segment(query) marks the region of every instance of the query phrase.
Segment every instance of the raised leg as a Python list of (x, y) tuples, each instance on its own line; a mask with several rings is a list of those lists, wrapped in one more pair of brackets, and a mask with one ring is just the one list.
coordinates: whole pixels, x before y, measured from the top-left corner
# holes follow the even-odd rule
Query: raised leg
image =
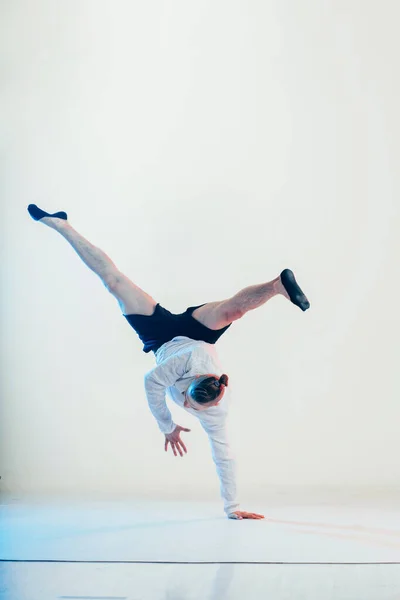
[(193, 317), (211, 329), (218, 330), (243, 317), (248, 311), (253, 310), (264, 304), (273, 297), (277, 295), (282, 295), (290, 299), (288, 294), (282, 283), (280, 276), (269, 282), (244, 288), (231, 298), (223, 301), (209, 303), (195, 310), (192, 314)]
[(60, 218), (45, 217), (37, 221), (45, 224), (60, 233), (70, 244), (86, 265), (94, 272), (98, 275), (109, 292), (117, 299), (123, 314), (134, 314), (149, 315), (153, 314), (156, 303), (154, 299), (131, 281), (122, 273), (118, 269), (108, 256), (100, 249), (93, 245), (81, 235), (70, 225), (68, 221)]

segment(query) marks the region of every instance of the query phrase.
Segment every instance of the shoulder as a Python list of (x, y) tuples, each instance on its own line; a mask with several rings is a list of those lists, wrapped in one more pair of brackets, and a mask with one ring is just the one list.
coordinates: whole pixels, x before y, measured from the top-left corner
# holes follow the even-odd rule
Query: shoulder
[(173, 372), (180, 369), (184, 366), (185, 367), (191, 357), (191, 353), (188, 349), (184, 349), (173, 353), (161, 360), (155, 365), (145, 374), (145, 378), (149, 377), (158, 373), (160, 374), (166, 372)]

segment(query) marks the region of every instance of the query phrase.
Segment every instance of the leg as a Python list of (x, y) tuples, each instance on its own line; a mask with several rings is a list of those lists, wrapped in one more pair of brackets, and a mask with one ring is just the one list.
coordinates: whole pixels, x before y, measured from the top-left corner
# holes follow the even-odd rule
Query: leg
[(289, 299), (289, 296), (281, 281), (280, 277), (269, 282), (262, 284), (250, 286), (240, 291), (230, 299), (218, 302), (211, 302), (195, 310), (192, 315), (203, 324), (213, 330), (217, 330), (222, 328), (234, 321), (239, 319), (249, 311), (259, 307), (275, 296), (280, 294)]
[(59, 232), (71, 245), (86, 265), (99, 276), (108, 290), (118, 301), (121, 309), (124, 314), (134, 314), (149, 315), (153, 314), (156, 305), (156, 301), (122, 274), (108, 256), (101, 250), (93, 245), (76, 231), (67, 221), (60, 218), (43, 217), (40, 221)]

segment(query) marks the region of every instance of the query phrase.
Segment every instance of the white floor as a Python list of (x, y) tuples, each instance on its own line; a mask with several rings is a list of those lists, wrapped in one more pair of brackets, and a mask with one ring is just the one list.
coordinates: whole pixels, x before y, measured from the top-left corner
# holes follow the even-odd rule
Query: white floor
[(104, 565), (88, 564), (0, 564), (0, 591), (2, 584), (5, 589), (0, 595), (1, 600), (53, 600), (57, 599), (108, 600), (299, 600), (398, 600), (400, 596), (400, 580), (399, 565), (344, 566), (242, 565), (227, 564), (217, 565), (164, 565), (108, 564)]
[(5, 561), (73, 561), (69, 562), (4, 562), (0, 564), (0, 600), (46, 600), (62, 598), (153, 600), (257, 599), (266, 598), (273, 600), (294, 598), (315, 599), (400, 600), (400, 506), (395, 504), (376, 505), (363, 503), (347, 505), (275, 505), (268, 508), (251, 503), (251, 510), (268, 515), (266, 521), (231, 521), (222, 516), (220, 503), (152, 503), (148, 502), (66, 503), (9, 502), (1, 506), (0, 560)]

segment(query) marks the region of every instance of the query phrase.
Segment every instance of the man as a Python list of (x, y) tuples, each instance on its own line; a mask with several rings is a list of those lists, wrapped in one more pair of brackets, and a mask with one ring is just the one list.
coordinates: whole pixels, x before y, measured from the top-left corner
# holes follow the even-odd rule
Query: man
[(87, 266), (98, 275), (109, 292), (117, 299), (124, 317), (135, 330), (144, 344), (143, 352), (154, 351), (157, 365), (145, 375), (145, 387), (148, 403), (161, 431), (165, 436), (165, 452), (170, 444), (174, 455), (188, 453), (180, 433), (191, 431), (175, 424), (166, 403), (166, 391), (174, 402), (198, 418), (209, 437), (213, 457), (219, 478), (225, 513), (231, 519), (263, 519), (263, 515), (240, 511), (236, 495), (235, 462), (227, 438), (227, 425), (228, 402), (223, 400), (229, 377), (222, 372), (215, 350), (214, 344), (233, 322), (279, 293), (305, 311), (311, 305), (298, 285), (291, 270), (285, 269), (278, 278), (266, 283), (247, 287), (228, 299), (190, 307), (184, 313), (174, 314), (164, 308), (123, 274), (103, 251), (94, 246), (72, 227), (65, 212), (49, 214), (32, 204), (27, 208), (33, 219), (43, 223), (59, 232), (71, 245)]

